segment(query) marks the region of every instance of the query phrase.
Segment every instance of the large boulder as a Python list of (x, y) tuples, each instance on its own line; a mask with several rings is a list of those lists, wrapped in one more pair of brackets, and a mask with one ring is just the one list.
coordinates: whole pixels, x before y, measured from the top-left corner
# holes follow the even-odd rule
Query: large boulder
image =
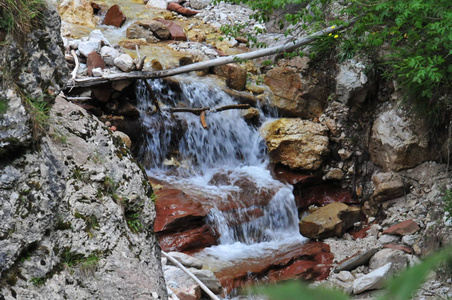
[(373, 125), (370, 147), (369, 149), (372, 161), (387, 171), (391, 170), (396, 171), (413, 167), (431, 158), (429, 151), (427, 130), (422, 121), (409, 116), (401, 109), (390, 109), (383, 112), (378, 116)]
[(291, 119), (283, 118), (266, 125), (264, 131), (266, 131), (265, 138), (270, 157), (273, 162), (282, 164), (294, 169), (300, 169), (312, 171), (317, 170), (322, 164), (324, 159), (329, 153), (329, 149), (328, 128), (322, 124), (300, 119)]
[(310, 118), (320, 116), (323, 111), (324, 104), (327, 98), (326, 89), (318, 83), (315, 79), (311, 78), (307, 79), (297, 72), (295, 68), (287, 67), (276, 67), (269, 71), (265, 75), (264, 82), (273, 92), (274, 96), (271, 100), (271, 103), (285, 116)]
[(361, 217), (361, 210), (356, 207), (352, 207), (342, 203), (331, 203), (302, 218), (299, 224), (300, 233), (306, 237), (316, 239), (321, 239), (334, 236), (340, 236), (347, 230), (353, 226), (353, 224), (359, 221)]
[[(2, 255), (0, 261), (0, 271), (6, 278), (15, 278), (14, 289), (7, 285), (0, 285), (0, 293), (9, 299), (14, 297), (28, 299), (93, 299), (118, 299), (139, 298), (144, 292), (148, 295), (155, 293), (164, 299), (166, 295), (160, 261), (160, 249), (152, 228), (155, 215), (154, 205), (150, 198), (152, 190), (143, 171), (134, 163), (131, 155), (101, 122), (79, 107), (58, 97), (51, 111), (48, 134), (41, 139), (39, 148), (31, 149), (8, 165), (1, 167), (0, 196), (3, 200), (0, 204), (0, 230)], [(36, 278), (41, 278), (37, 285)]]
[(141, 26), (136, 23), (134, 23), (127, 28), (126, 35), (128, 39), (145, 39), (147, 43), (155, 43), (159, 42), (159, 39), (154, 35), (152, 31), (148, 30)]
[(379, 289), (383, 288), (385, 282), (392, 274), (392, 265), (393, 264), (389, 263), (355, 280), (353, 286), (353, 294), (359, 294), (366, 291), (372, 290)]
[(109, 25), (117, 27), (121, 27), (125, 22), (126, 21), (126, 17), (119, 6), (119, 5), (116, 4), (111, 7), (108, 10), (104, 18), (103, 23), (105, 25)]
[(246, 85), (247, 77), (247, 72), (238, 65), (233, 63), (215, 67), (214, 66), (213, 70), (215, 74), (221, 77), (226, 78), (226, 84), (227, 86), (236, 90), (244, 90)]

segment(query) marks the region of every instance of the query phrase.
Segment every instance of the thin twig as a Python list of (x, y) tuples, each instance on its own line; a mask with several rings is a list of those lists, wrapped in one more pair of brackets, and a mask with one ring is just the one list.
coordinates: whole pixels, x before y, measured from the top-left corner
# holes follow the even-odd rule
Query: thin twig
[(187, 269), (178, 261), (168, 254), (163, 251), (162, 250), (162, 255), (168, 259), (183, 271), (188, 275), (198, 284), (199, 284), (202, 289), (214, 300), (220, 300), (213, 292), (212, 293), (208, 287), (203, 283), (192, 273)]

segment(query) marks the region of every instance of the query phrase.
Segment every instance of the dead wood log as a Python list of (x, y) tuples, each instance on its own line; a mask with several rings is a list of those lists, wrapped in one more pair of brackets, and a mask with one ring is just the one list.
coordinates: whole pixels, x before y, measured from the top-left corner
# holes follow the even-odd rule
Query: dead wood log
[(194, 114), (198, 116), (200, 116), (202, 112), (204, 112), (210, 110), (210, 108), (208, 107), (204, 107), (202, 108), (169, 108), (168, 110), (172, 113), (186, 112)]
[(308, 44), (314, 41), (319, 37), (342, 30), (352, 25), (357, 22), (358, 18), (354, 18), (345, 25), (336, 26), (332, 26), (314, 33), (306, 37), (299, 39), (295, 39), (291, 42), (284, 45), (276, 46), (241, 54), (228, 56), (174, 68), (170, 69), (141, 72), (136, 71), (127, 73), (111, 74), (106, 74), (101, 77), (92, 77), (76, 79), (74, 85), (68, 84), (66, 88), (77, 87), (87, 87), (100, 84), (107, 82), (128, 79), (136, 79), (159, 78), (176, 75), (189, 72), (226, 64), (244, 60), (248, 60), (294, 50), (300, 47)]
[(238, 104), (236, 105), (229, 105), (221, 107), (211, 110), (211, 112), (218, 112), (227, 110), (236, 109), (249, 109), (251, 106), (248, 104)]

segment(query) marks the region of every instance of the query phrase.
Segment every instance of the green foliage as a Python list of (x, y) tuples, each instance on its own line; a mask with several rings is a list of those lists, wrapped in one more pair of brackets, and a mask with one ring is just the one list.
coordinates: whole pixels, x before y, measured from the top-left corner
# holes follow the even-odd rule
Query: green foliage
[(45, 6), (45, 0), (0, 0), (0, 31), (11, 34), (18, 40), (22, 40), (26, 34), (30, 32), (34, 26), (38, 24), (42, 11)]
[(98, 263), (100, 259), (99, 253), (92, 253), (88, 256), (78, 253), (72, 252), (67, 247), (62, 254), (62, 263), (66, 265), (69, 268), (78, 268), (82, 276), (87, 277), (94, 274), (97, 268)]
[(141, 231), (143, 228), (143, 226), (140, 220), (140, 214), (138, 213), (126, 213), (125, 216), (127, 223), (128, 226), (131, 231), (135, 233), (141, 232)]
[(45, 132), (48, 126), (49, 122), (49, 116), (50, 108), (49, 104), (41, 99), (33, 99), (30, 95), (25, 95), (25, 106), (30, 116), (31, 121), (33, 126), (33, 136), (35, 140), (38, 140), (41, 135)]
[[(376, 59), (385, 76), (396, 81), (403, 92), (405, 102), (433, 126), (442, 126), (450, 117), (452, 110), (452, 33), (452, 2), (448, 0), (357, 0), (347, 1), (343, 7), (336, 12), (337, 18), (333, 20), (327, 13), (332, 0), (314, 0), (310, 1), (292, 0), (265, 1), (242, 0), (225, 0), (230, 2), (246, 4), (256, 11), (254, 19), (264, 22), (269, 21), (275, 11), (285, 8), (290, 4), (298, 4), (299, 10), (288, 9), (279, 24), (281, 29), (286, 29), (285, 34), (290, 34), (289, 25), (304, 29), (309, 33), (325, 27), (344, 23), (345, 16), (360, 18), (358, 22), (350, 28), (348, 33), (340, 35), (336, 40), (323, 37), (315, 40), (311, 50), (311, 55), (318, 59), (324, 59), (328, 51), (337, 53), (336, 60), (342, 61), (352, 58), (356, 53), (365, 52)], [(243, 30), (245, 23), (223, 28), (226, 34), (234, 36), (247, 35)], [(247, 34), (252, 36), (250, 42), (257, 42), (256, 32)]]
[(0, 99), (0, 115), (1, 115), (7, 112), (8, 108), (8, 103), (6, 99)]
[(33, 285), (38, 286), (42, 286), (45, 282), (46, 278), (44, 277), (32, 277), (30, 281)]
[[(414, 293), (418, 290), (430, 271), (437, 267), (440, 263), (451, 259), (452, 255), (452, 248), (448, 247), (424, 260), (423, 262), (408, 269), (398, 276), (387, 281), (387, 292), (377, 300), (410, 300)], [(264, 294), (268, 296), (270, 300), (296, 300), (309, 299), (316, 300), (331, 299), (336, 300), (349, 299), (347, 296), (337, 290), (327, 289), (323, 287), (310, 287), (299, 282), (291, 282), (280, 285), (268, 287), (261, 287), (253, 289), (254, 293)]]

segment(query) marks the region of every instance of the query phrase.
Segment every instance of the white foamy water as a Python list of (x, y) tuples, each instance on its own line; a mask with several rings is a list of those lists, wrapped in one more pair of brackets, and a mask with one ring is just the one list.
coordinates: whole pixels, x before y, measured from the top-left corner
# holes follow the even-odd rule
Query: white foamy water
[[(145, 86), (141, 84), (137, 88), (138, 107), (140, 111), (142, 122), (148, 132), (141, 150), (140, 156), (150, 176), (174, 186), (185, 191), (196, 190), (208, 195), (221, 199), (220, 204), (213, 208), (208, 215), (208, 221), (220, 234), (219, 245), (205, 250), (208, 255), (218, 255), (226, 259), (252, 254), (259, 255), (260, 251), (273, 251), (285, 243), (298, 243), (304, 240), (298, 232), (298, 215), (291, 186), (274, 179), (268, 169), (268, 159), (265, 150), (265, 144), (257, 128), (248, 125), (240, 115), (240, 110), (229, 110), (215, 113), (207, 112), (206, 120), (209, 126), (207, 130), (202, 128), (199, 117), (191, 113), (149, 113), (149, 108), (152, 104)], [(205, 79), (192, 79), (181, 83), (180, 91), (173, 91), (159, 80), (149, 81), (157, 99), (169, 107), (182, 107), (195, 108), (208, 107), (212, 109), (227, 105), (237, 104), (231, 97)], [(233, 204), (234, 210), (226, 211), (221, 209), (223, 203), (228, 201)], [(260, 196), (270, 198), (263, 201)]]

